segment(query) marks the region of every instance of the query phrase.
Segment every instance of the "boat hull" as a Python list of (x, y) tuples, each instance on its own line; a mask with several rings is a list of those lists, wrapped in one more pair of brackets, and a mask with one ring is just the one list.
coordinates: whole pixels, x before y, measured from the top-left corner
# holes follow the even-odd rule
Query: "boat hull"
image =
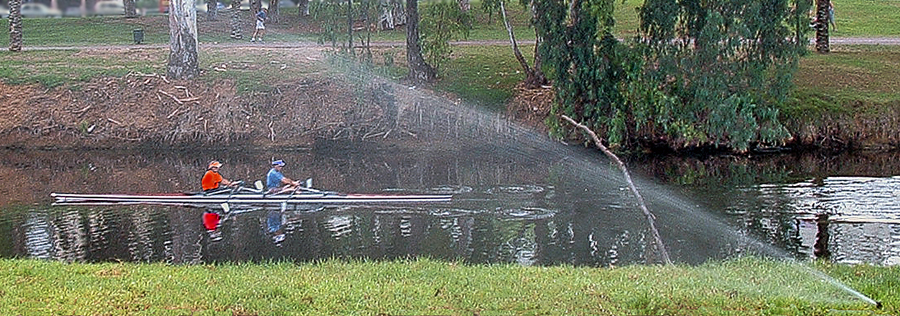
[(151, 195), (133, 194), (88, 194), (66, 193), (50, 193), (54, 200), (53, 205), (94, 205), (137, 204), (177, 205), (194, 206), (212, 206), (224, 204), (245, 205), (256, 205), (260, 206), (285, 204), (294, 205), (306, 204), (313, 205), (381, 204), (408, 204), (431, 203), (446, 203), (451, 201), (452, 195), (392, 195), (370, 194), (342, 194), (327, 192), (305, 192), (293, 194), (226, 194), (204, 195), (178, 194), (155, 194)]

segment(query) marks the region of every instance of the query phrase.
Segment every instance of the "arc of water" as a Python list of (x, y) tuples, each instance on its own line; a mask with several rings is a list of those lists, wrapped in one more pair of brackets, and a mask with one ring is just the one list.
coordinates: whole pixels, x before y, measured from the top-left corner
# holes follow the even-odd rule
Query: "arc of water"
[(607, 156), (616, 163), (618, 167), (622, 172), (631, 192), (633, 193), (643, 213), (647, 219), (659, 253), (665, 263), (671, 265), (672, 263), (664, 244), (655, 225), (655, 217), (648, 209), (641, 195), (634, 184), (624, 163), (604, 145), (596, 134), (586, 126), (577, 122), (565, 115), (561, 115), (562, 118), (577, 127), (587, 132), (591, 137), (598, 148)]

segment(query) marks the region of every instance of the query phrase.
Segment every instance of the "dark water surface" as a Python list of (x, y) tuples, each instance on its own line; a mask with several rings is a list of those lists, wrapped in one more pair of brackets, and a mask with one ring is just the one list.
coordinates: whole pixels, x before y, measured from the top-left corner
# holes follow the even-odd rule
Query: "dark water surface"
[[(194, 263), (280, 260), (305, 261), (333, 258), (385, 259), (427, 257), (478, 263), (517, 263), (525, 265), (571, 265), (605, 266), (658, 261), (648, 225), (617, 170), (594, 152), (570, 147), (536, 154), (528, 149), (476, 145), (449, 149), (411, 150), (401, 147), (349, 143), (320, 145), (306, 150), (271, 152), (240, 151), (205, 153), (159, 150), (133, 151), (1, 151), (0, 180), (7, 185), (0, 189), (0, 257), (95, 262), (112, 261)], [(778, 257), (826, 257), (836, 262), (896, 265), (900, 262), (900, 206), (898, 202), (900, 179), (892, 175), (900, 161), (895, 153), (870, 156), (850, 155), (841, 156), (789, 155), (754, 158), (725, 157), (705, 159), (675, 158), (628, 162), (648, 203), (670, 255), (676, 262), (695, 263), (752, 253)], [(453, 203), (391, 207), (365, 205), (302, 209), (235, 209), (223, 215), (216, 230), (206, 230), (202, 221), (205, 209), (148, 205), (87, 207), (51, 206), (50, 192), (144, 193), (194, 191), (210, 159), (222, 160), (226, 178), (249, 181), (261, 179), (272, 159), (285, 159), (287, 177), (313, 178), (315, 187), (342, 192), (453, 193)]]

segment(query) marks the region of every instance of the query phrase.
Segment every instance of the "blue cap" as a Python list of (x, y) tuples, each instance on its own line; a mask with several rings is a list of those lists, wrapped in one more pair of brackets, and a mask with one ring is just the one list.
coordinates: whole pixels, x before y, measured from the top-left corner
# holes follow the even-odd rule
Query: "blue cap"
[(274, 166), (283, 166), (285, 165), (284, 161), (280, 160), (275, 160), (277, 161), (273, 161), (272, 164)]

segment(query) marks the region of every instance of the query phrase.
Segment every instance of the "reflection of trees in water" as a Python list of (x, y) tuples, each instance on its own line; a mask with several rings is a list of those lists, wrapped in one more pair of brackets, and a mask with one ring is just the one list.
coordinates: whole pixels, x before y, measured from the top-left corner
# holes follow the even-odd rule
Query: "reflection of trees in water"
[[(835, 179), (836, 175), (843, 176), (878, 177), (887, 182), (900, 165), (900, 152), (830, 154), (816, 153), (773, 155), (754, 157), (714, 157), (698, 158), (682, 157), (638, 162), (638, 170), (645, 170), (655, 178), (680, 185), (688, 191), (708, 197), (705, 202), (708, 209), (716, 211), (744, 233), (787, 250), (796, 255), (827, 257), (829, 252), (842, 251), (842, 256), (831, 256), (837, 260), (881, 260), (878, 255), (861, 255), (871, 246), (859, 240), (871, 239), (863, 232), (845, 228), (853, 225), (833, 225), (829, 228), (811, 224), (797, 217), (840, 214), (847, 211), (846, 207), (854, 208), (856, 213), (870, 207), (855, 207), (844, 205), (848, 203), (865, 204), (884, 203), (876, 198), (885, 190), (872, 183), (867, 185)], [(840, 197), (860, 190), (863, 185), (870, 196), (849, 201)], [(829, 231), (843, 231), (842, 235), (828, 235)], [(880, 209), (891, 209), (892, 205), (882, 205)]]

